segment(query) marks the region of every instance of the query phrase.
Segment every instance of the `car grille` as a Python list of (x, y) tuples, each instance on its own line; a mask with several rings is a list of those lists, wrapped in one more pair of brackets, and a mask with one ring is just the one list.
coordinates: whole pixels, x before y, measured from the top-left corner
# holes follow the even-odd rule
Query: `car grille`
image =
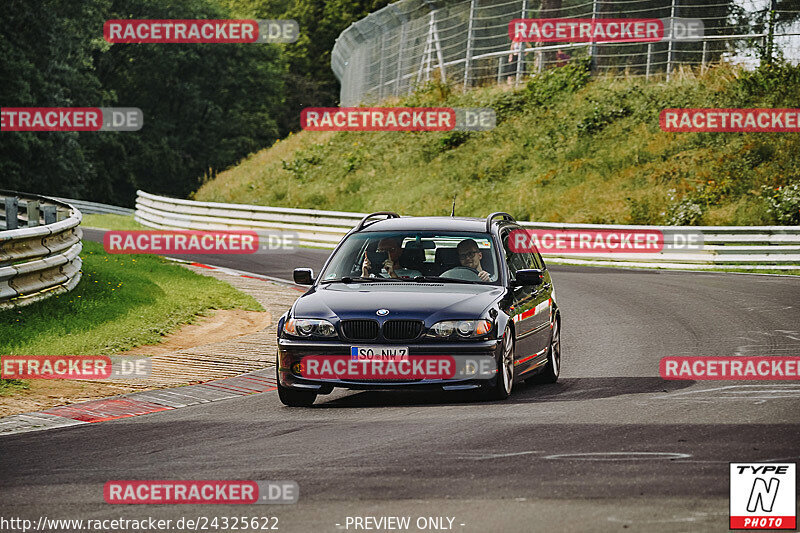
[(341, 322), (342, 332), (346, 338), (356, 340), (373, 340), (377, 338), (378, 334), (378, 323), (374, 320), (345, 320)]
[(391, 320), (384, 323), (383, 328), (383, 337), (389, 340), (411, 340), (417, 338), (422, 331), (423, 325), (421, 321), (411, 320)]

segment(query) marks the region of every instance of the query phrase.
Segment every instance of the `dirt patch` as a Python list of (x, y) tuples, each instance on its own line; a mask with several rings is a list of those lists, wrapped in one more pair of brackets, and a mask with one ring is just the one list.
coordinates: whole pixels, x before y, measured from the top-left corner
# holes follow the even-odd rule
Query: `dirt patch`
[[(272, 313), (235, 309), (233, 310), (218, 310), (207, 316), (199, 317), (195, 323), (183, 326), (177, 331), (164, 337), (164, 342), (157, 345), (145, 345), (123, 353), (126, 355), (145, 355), (162, 356), (181, 350), (225, 341), (264, 330), (272, 324)], [(137, 390), (142, 390), (142, 386), (130, 386), (118, 381), (111, 383), (70, 380), (28, 380), (30, 388), (16, 392), (11, 396), (0, 396), (0, 416), (43, 410), (54, 406), (68, 404), (123, 394)], [(187, 367), (185, 383), (193, 380), (192, 369)]]
[(271, 314), (267, 312), (248, 311), (239, 309), (232, 310), (218, 310), (213, 315), (199, 318), (195, 323), (183, 326), (177, 333), (166, 336), (163, 342), (156, 345), (144, 345), (125, 352), (120, 355), (157, 355), (170, 353), (179, 350), (224, 341), (247, 334), (263, 330), (271, 325)]

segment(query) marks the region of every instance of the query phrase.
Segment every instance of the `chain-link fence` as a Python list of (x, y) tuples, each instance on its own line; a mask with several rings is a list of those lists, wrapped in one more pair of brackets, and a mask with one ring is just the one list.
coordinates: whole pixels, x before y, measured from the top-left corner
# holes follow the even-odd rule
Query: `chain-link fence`
[[(682, 66), (691, 65), (702, 69), (714, 62), (726, 61), (755, 67), (763, 58), (780, 56), (795, 63), (800, 62), (800, 1), (792, 0), (581, 0), (400, 0), (351, 25), (338, 38), (332, 53), (332, 67), (341, 84), (341, 106), (378, 101), (387, 97), (408, 94), (421, 84), (434, 80), (471, 87), (493, 83), (520, 84), (527, 75), (583, 57), (591, 57), (594, 71), (631, 76), (669, 76)], [(704, 27), (702, 40), (684, 40), (670, 34), (657, 42), (511, 43), (508, 23), (519, 18), (626, 19), (663, 19), (667, 28), (672, 20), (701, 19)]]

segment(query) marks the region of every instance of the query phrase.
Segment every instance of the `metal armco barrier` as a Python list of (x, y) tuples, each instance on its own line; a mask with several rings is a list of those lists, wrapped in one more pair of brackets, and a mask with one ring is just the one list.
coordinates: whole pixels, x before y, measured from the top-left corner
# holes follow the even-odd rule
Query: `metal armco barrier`
[(135, 220), (146, 226), (162, 229), (208, 230), (243, 229), (264, 230), (297, 233), (301, 245), (333, 248), (345, 233), (355, 226), (366, 214), (346, 212), (256, 206), (252, 205), (191, 201), (158, 196), (137, 190)]
[(122, 207), (106, 204), (68, 198), (54, 197), (56, 199), (66, 202), (79, 209), (84, 214), (113, 214), (125, 216), (130, 216), (134, 214), (134, 210), (129, 208)]
[(0, 200), (4, 207), (0, 222), (0, 310), (29, 304), (54, 295), (72, 290), (80, 280), (82, 262), (80, 258), (82, 232), (79, 226), (82, 216), (79, 210), (67, 203), (48, 197), (0, 190)]
[[(620, 231), (653, 230), (701, 232), (704, 240), (702, 248), (683, 252), (564, 254), (543, 253), (549, 263), (675, 269), (716, 269), (781, 270), (800, 269), (800, 226), (639, 226), (519, 222), (522, 226), (530, 229), (571, 230), (616, 230)], [(301, 245), (331, 248), (366, 215), (362, 213), (269, 207), (249, 205), (193, 201), (162, 197), (138, 190), (135, 217), (139, 223), (153, 228), (205, 230), (248, 229), (293, 232), (299, 234)]]
[(800, 270), (800, 226), (642, 226), (519, 222), (525, 228), (547, 230), (581, 230), (640, 231), (653, 230), (673, 233), (682, 231), (702, 234), (704, 244), (700, 248), (681, 252), (665, 251), (654, 253), (582, 253), (564, 254), (541, 252), (549, 263), (562, 264), (677, 269), (737, 269), (760, 270)]

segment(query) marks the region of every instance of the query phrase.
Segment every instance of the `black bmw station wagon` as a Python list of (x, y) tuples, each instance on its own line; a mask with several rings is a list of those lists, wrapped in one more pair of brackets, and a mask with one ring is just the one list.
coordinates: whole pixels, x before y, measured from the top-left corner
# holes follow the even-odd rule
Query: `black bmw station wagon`
[[(316, 278), (311, 269), (302, 268), (294, 270), (294, 282), (311, 286), (278, 321), (278, 397), (287, 406), (310, 406), (319, 394), (328, 394), (336, 387), (360, 390), (396, 388), (454, 390), (477, 389), (489, 399), (502, 400), (510, 396), (514, 383), (525, 379), (550, 384), (558, 379), (561, 363), (560, 330), (561, 317), (551, 277), (537, 249), (515, 254), (509, 245), (512, 230), (523, 230), (508, 213), (493, 213), (485, 219), (452, 217), (402, 217), (389, 211), (367, 215), (339, 243)], [(358, 357), (358, 353), (388, 357), (482, 356), (493, 365), (490, 374), (457, 377), (425, 376), (367, 379), (346, 374), (308, 376), (306, 363), (313, 357)]]

